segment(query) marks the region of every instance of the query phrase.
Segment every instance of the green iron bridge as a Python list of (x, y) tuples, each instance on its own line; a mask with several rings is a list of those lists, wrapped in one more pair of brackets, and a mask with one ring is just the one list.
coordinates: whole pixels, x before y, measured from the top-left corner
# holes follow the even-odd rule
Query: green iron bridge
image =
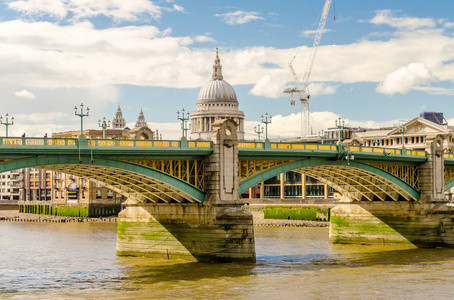
[[(205, 177), (206, 157), (213, 153), (213, 143), (209, 141), (163, 140), (81, 139), (10, 137), (0, 139), (0, 172), (30, 167), (58, 171), (90, 179), (139, 203), (202, 203), (205, 199)], [(324, 144), (278, 143), (267, 142), (238, 142), (238, 193), (240, 194), (263, 181), (284, 172), (292, 171), (299, 172), (324, 182), (352, 200), (363, 201), (418, 201), (420, 194), (419, 187), (420, 183), (419, 166), (428, 160), (426, 151)], [(444, 186), (446, 190), (454, 186), (454, 154), (444, 154), (445, 182)]]

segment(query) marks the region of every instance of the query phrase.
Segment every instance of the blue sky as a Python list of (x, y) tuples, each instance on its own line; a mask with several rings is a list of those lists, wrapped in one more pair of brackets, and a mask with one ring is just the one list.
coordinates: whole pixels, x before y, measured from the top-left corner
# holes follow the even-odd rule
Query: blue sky
[[(82, 103), (90, 108), (90, 116), (84, 120), (86, 128), (98, 128), (97, 120), (103, 117), (113, 119), (119, 102), (128, 125), (133, 126), (142, 107), (149, 127), (159, 130), (165, 140), (180, 137), (180, 126), (176, 119), (176, 111), (183, 109), (194, 111), (199, 89), (210, 79), (215, 52), (218, 47), (225, 80), (235, 87), (241, 109), (246, 115), (246, 138), (254, 139), (253, 129), (265, 112), (274, 116), (269, 132), (271, 137), (280, 138), (294, 137), (300, 134), (300, 105), (290, 106), (288, 96), (281, 91), (293, 81), (287, 65), (299, 47), (301, 49), (294, 63), (295, 72), (302, 78), (325, 0), (273, 1), (226, 1), (68, 0), (2, 0), (0, 4), (0, 85), (1, 116), (7, 114), (15, 116), (15, 125), (9, 128), (10, 135), (42, 136), (46, 133), (79, 129), (80, 119), (74, 115), (73, 107)], [(442, 111), (450, 124), (454, 126), (454, 1), (375, 1), (333, 0), (313, 69), (309, 87), (312, 95), (310, 104), (311, 124), (314, 133), (332, 126), (339, 115), (351, 126), (374, 127), (387, 126), (416, 117), (423, 111)]]

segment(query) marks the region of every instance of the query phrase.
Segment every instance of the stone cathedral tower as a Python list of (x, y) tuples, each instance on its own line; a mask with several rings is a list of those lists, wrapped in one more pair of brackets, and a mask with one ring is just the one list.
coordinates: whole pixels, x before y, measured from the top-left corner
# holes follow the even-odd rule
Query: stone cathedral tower
[(118, 106), (116, 114), (113, 120), (112, 121), (112, 128), (114, 129), (118, 129), (125, 128), (126, 126), (126, 122), (124, 118), (120, 107), (120, 103), (118, 103)]

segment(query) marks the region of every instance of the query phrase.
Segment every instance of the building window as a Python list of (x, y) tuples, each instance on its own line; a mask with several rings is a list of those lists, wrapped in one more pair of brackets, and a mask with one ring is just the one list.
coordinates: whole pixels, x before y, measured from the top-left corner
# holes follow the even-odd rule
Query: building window
[(99, 188), (103, 187), (102, 186), (100, 183), (96, 183), (96, 187)]
[(96, 198), (98, 199), (102, 198), (102, 191), (96, 191)]
[(108, 190), (107, 193), (107, 198), (109, 199), (113, 198), (113, 191), (112, 190)]

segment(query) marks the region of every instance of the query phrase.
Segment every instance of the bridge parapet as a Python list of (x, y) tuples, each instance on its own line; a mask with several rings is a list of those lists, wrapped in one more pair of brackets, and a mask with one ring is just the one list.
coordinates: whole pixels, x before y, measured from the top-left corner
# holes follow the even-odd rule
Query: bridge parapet
[[(208, 141), (195, 141), (173, 140), (142, 140), (120, 139), (86, 139), (86, 146), (95, 147), (136, 147), (165, 148), (207, 148), (212, 149), (212, 142)], [(75, 138), (47, 138), (13, 137), (0, 137), (0, 146), (77, 146), (79, 139)]]
[(275, 154), (283, 153), (290, 150), (293, 153), (310, 153), (311, 156), (326, 156), (330, 154), (337, 157), (339, 153), (343, 153), (345, 156), (355, 154), (361, 157), (366, 157), (370, 158), (379, 156), (383, 156), (391, 158), (399, 157), (403, 157), (414, 160), (423, 161), (427, 159), (427, 155), (426, 151), (418, 150), (411, 150), (399, 148), (386, 148), (362, 146), (339, 145), (325, 144), (303, 143), (276, 143), (266, 141), (264, 142), (240, 142), (238, 145), (240, 156), (249, 154), (256, 154), (260, 152), (277, 153)]

